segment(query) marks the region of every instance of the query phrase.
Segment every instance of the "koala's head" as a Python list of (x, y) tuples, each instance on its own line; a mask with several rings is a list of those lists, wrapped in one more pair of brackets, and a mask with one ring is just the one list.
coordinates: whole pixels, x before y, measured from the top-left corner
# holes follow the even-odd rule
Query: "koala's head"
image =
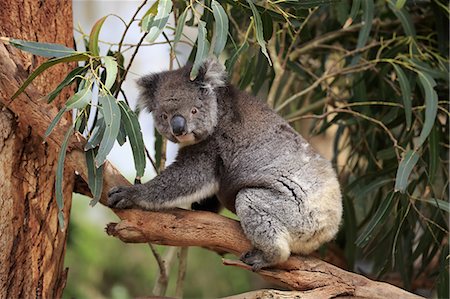
[(203, 63), (195, 80), (190, 80), (190, 76), (191, 66), (186, 66), (175, 71), (169, 71), (145, 76), (137, 81), (141, 89), (141, 94), (138, 105), (143, 110), (145, 109), (152, 112), (156, 128), (161, 134), (173, 142), (185, 144), (192, 144), (197, 143), (207, 138), (214, 130), (218, 121), (218, 116), (217, 93), (220, 88), (226, 86), (226, 78), (227, 74), (223, 66), (215, 59), (208, 59)]

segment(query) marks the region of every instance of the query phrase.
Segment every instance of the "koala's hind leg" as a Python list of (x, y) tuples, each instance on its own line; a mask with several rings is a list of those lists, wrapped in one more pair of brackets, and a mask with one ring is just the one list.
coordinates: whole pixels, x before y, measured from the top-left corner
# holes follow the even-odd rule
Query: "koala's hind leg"
[(242, 255), (241, 260), (247, 264), (252, 266), (252, 269), (256, 271), (264, 267), (268, 267), (283, 262), (287, 260), (290, 254), (289, 241), (289, 235), (285, 227), (276, 216), (276, 207), (270, 205), (271, 201), (274, 197), (279, 196), (276, 191), (260, 188), (248, 188), (240, 191), (236, 198), (236, 212), (241, 221), (241, 225), (246, 235), (254, 246), (254, 249)]

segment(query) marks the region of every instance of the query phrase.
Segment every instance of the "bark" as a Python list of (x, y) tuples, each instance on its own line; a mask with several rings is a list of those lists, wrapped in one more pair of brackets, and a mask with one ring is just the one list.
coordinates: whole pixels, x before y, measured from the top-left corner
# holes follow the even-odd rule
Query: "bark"
[[(27, 54), (11, 47), (0, 44), (0, 100), (0, 137), (0, 208), (0, 298), (60, 298), (65, 284), (67, 271), (63, 269), (63, 262), (67, 232), (59, 229), (57, 219), (57, 207), (54, 198), (55, 171), (58, 149), (42, 142), (40, 131), (24, 120), (29, 116), (26, 107), (28, 103), (14, 111), (9, 110), (4, 104), (10, 102), (10, 96), (16, 91), (18, 86), (44, 59)], [(48, 0), (44, 1), (22, 0), (24, 1), (0, 1), (0, 36), (44, 42), (53, 42), (72, 46), (73, 41), (72, 14), (71, 1)], [(43, 94), (50, 92), (71, 68), (67, 64), (53, 68), (35, 80), (36, 90)], [(68, 223), (74, 174), (67, 172), (64, 179), (65, 218)], [(66, 89), (55, 103), (60, 103), (69, 96), (70, 91)], [(35, 104), (48, 109), (44, 101)], [(7, 57), (9, 64), (3, 62)], [(10, 84), (13, 80), (17, 84)]]
[[(113, 211), (123, 220), (117, 224), (110, 224), (107, 229), (108, 233), (117, 237), (126, 242), (148, 242), (176, 246), (199, 246), (208, 248), (222, 253), (227, 252), (239, 255), (251, 247), (238, 222), (213, 213), (178, 210), (155, 212), (149, 212), (134, 210), (117, 210)], [(302, 291), (310, 297), (323, 298), (331, 298), (337, 296), (347, 296), (365, 298), (417, 298), (419, 297), (389, 284), (370, 280), (360, 275), (348, 272), (314, 257), (292, 256), (287, 262), (274, 268), (259, 271), (258, 274), (272, 281), (296, 291)], [(20, 122), (32, 128), (40, 137), (58, 111), (55, 109), (50, 109), (39, 103), (40, 93), (33, 84), (28, 87), (26, 92), (13, 101), (1, 96), (0, 100), (19, 117)], [(87, 182), (87, 174), (82, 147), (84, 141), (78, 134), (71, 141), (70, 150), (66, 158), (67, 168), (77, 172), (83, 180)], [(104, 168), (104, 185), (101, 202), (105, 203), (107, 191), (113, 186), (130, 184), (108, 161)], [(62, 137), (70, 124), (62, 121), (61, 125), (57, 126), (51, 136), (46, 140), (49, 148), (60, 148)], [(13, 60), (14, 56), (8, 56), (4, 45), (0, 44), (0, 69), (10, 69), (14, 74), (16, 65)], [(13, 77), (6, 80), (0, 80), (0, 90), (15, 90), (23, 79)], [(239, 262), (224, 260), (225, 264), (249, 269), (249, 267)], [(78, 190), (86, 190), (85, 186), (81, 186)]]

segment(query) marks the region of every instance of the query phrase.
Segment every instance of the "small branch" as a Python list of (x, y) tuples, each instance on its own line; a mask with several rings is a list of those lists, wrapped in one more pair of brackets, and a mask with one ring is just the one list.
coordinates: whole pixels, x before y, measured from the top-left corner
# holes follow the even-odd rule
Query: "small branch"
[(179, 265), (177, 281), (175, 295), (176, 298), (183, 298), (183, 289), (185, 278), (186, 271), (187, 267), (187, 263), (188, 247), (180, 247), (179, 250), (178, 254), (179, 260)]
[(122, 35), (118, 45), (118, 52), (121, 52), (124, 40), (128, 31), (135, 19), (140, 10), (144, 7), (148, 0), (144, 0), (143, 2), (137, 9), (127, 25)]

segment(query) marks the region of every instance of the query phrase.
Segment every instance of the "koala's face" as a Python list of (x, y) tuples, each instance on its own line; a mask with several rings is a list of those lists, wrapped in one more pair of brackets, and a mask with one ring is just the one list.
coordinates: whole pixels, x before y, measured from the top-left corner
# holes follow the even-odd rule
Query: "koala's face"
[(218, 114), (216, 89), (225, 85), (225, 73), (222, 66), (216, 61), (206, 61), (200, 70), (199, 74), (195, 80), (191, 81), (189, 77), (190, 67), (185, 67), (175, 71), (165, 72), (144, 77), (139, 80), (139, 84), (142, 89), (140, 105), (152, 112), (156, 128), (161, 134), (173, 142), (185, 145), (197, 143), (207, 138), (214, 130), (217, 124), (218, 118)]

